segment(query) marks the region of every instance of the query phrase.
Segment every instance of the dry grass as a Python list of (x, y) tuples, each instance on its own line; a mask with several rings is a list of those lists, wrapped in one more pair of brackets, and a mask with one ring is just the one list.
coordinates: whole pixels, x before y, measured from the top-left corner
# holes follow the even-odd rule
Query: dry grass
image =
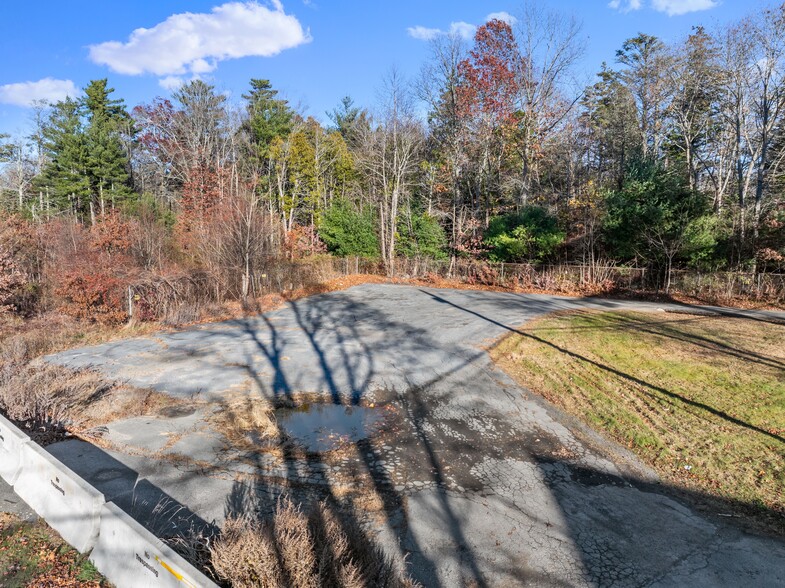
[(158, 414), (162, 409), (171, 407), (180, 401), (152, 390), (135, 388), (108, 381), (95, 371), (85, 369), (75, 370), (42, 362), (35, 362), (20, 367), (9, 374), (7, 369), (0, 380), (0, 411), (22, 428), (37, 442), (43, 445), (58, 441), (69, 435), (89, 438), (96, 434), (96, 427), (119, 419), (137, 416)]
[(245, 446), (250, 445), (257, 449), (259, 441), (280, 439), (281, 433), (275, 415), (273, 407), (269, 401), (256, 392), (252, 392), (246, 395), (231, 397), (216, 410), (211, 417), (214, 428), (222, 433), (236, 446)]
[(751, 514), (765, 528), (785, 533), (785, 395), (785, 325), (745, 319), (665, 313), (581, 312), (546, 317), (526, 325), (519, 333), (506, 338), (491, 352), (495, 360), (524, 385), (632, 449), (673, 484), (710, 500), (720, 500), (732, 513)]
[(220, 537), (211, 548), (212, 564), (219, 578), (238, 588), (265, 587), (317, 588), (324, 587), (363, 588), (367, 587), (414, 588), (418, 584), (399, 573), (394, 563), (376, 546), (368, 541), (357, 529), (340, 518), (338, 514), (324, 503), (320, 503), (307, 515), (289, 499), (283, 499), (278, 505), (272, 521), (260, 522), (242, 518), (227, 519)]
[(162, 409), (178, 404), (177, 400), (155, 391), (136, 388), (108, 381), (95, 371), (84, 369), (76, 370), (43, 362), (38, 357), (72, 346), (77, 342), (96, 343), (110, 339), (121, 331), (81, 325), (71, 320), (50, 315), (38, 319), (18, 324), (19, 330), (11, 330), (17, 322), (11, 321), (0, 324), (0, 411), (24, 429), (37, 443), (46, 444), (60, 440), (67, 435), (92, 436), (94, 428), (120, 418), (154, 414)]

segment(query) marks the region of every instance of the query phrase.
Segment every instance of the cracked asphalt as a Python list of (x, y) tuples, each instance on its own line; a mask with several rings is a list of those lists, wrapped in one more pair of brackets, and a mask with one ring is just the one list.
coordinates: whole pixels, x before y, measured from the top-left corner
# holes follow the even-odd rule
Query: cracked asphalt
[[(609, 443), (516, 384), (492, 364), (485, 350), (500, 337), (542, 313), (579, 308), (658, 310), (683, 308), (636, 302), (380, 285), (366, 285), (297, 301), (265, 315), (60, 353), (47, 360), (74, 367), (92, 367), (115, 379), (158, 390), (189, 402), (193, 409), (111, 423), (97, 446), (71, 439), (47, 449), (152, 528), (202, 524), (212, 528), (228, 516), (253, 511), (265, 517), (282, 493), (293, 493), (302, 498), (344, 501), (347, 514), (426, 586), (785, 586), (785, 540), (749, 534), (720, 518), (698, 513), (690, 503), (657, 482), (656, 475), (623, 449)], [(346, 440), (344, 449), (321, 453), (232, 443), (211, 418), (228, 400), (259, 393), (276, 402), (296, 402), (300, 396), (351, 408), (358, 405), (384, 410), (384, 424), (369, 435)], [(768, 321), (774, 313), (708, 309)]]

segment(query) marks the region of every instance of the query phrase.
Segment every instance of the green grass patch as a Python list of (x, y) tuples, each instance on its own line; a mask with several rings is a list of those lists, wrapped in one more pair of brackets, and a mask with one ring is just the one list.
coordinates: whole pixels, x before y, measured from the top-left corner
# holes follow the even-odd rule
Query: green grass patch
[(7, 588), (18, 588), (26, 586), (58, 586), (76, 588), (96, 588), (109, 586), (86, 557), (69, 546), (50, 528), (42, 521), (31, 523), (22, 521), (7, 513), (0, 513), (0, 586)]
[(506, 337), (492, 352), (493, 358), (519, 382), (633, 450), (673, 484), (726, 501), (738, 512), (757, 514), (781, 534), (785, 528), (785, 325), (746, 319), (666, 313), (582, 312), (549, 316), (526, 325), (519, 333)]

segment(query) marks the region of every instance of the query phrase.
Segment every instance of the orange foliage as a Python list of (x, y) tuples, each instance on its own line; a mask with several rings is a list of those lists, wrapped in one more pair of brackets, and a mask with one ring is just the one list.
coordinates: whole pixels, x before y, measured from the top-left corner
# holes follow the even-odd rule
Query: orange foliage
[(284, 248), (287, 257), (292, 260), (327, 252), (326, 246), (321, 239), (313, 225), (304, 226), (295, 224), (285, 235)]
[(183, 248), (189, 251), (193, 246), (194, 233), (200, 231), (202, 225), (209, 221), (212, 213), (221, 201), (224, 194), (224, 188), (228, 183), (228, 171), (204, 163), (194, 167), (190, 170), (188, 179), (183, 185), (180, 203), (180, 213), (177, 219), (176, 231), (178, 240)]
[(125, 220), (116, 212), (113, 212), (104, 216), (91, 228), (90, 243), (91, 248), (99, 252), (104, 253), (110, 256), (119, 252), (127, 252), (130, 248), (132, 243), (131, 238), (134, 228), (130, 222)]
[(128, 315), (124, 307), (125, 285), (117, 278), (105, 272), (84, 272), (79, 270), (67, 271), (60, 276), (60, 284), (55, 290), (55, 294), (62, 298), (61, 310), (66, 314), (81, 319), (98, 322), (102, 324), (117, 324), (128, 320)]
[(10, 311), (16, 311), (15, 299), (19, 290), (27, 283), (14, 258), (8, 249), (0, 247), (0, 314)]

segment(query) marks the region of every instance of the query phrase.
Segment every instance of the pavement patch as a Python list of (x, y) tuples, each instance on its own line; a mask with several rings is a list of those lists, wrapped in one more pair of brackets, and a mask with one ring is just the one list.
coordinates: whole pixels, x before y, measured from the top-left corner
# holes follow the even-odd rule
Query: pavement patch
[[(132, 473), (101, 481), (110, 458), (138, 476), (133, 488), (145, 488), (149, 507), (157, 491), (188, 516), (183, 521), (218, 527), (226, 517), (246, 514), (266, 518), (282, 495), (307, 503), (326, 499), (338, 505), (393, 557), (410, 562), (412, 575), (426, 586), (558, 586), (739, 585), (779, 586), (785, 583), (785, 545), (781, 539), (742, 535), (729, 525), (712, 522), (650, 484), (650, 471), (632, 459), (616, 460), (621, 451), (598, 438), (588, 444), (569, 419), (523, 389), (494, 366), (485, 351), (495, 340), (533, 318), (551, 312), (583, 308), (655, 310), (663, 304), (472, 291), (458, 291), (385, 285), (366, 285), (288, 303), (285, 308), (260, 316), (56, 355), (48, 360), (67, 365), (86, 362), (109, 376), (151, 387), (191, 403), (193, 410), (156, 420), (115, 423), (105, 458), (85, 461), (79, 471), (100, 488), (130, 481)], [(393, 408), (379, 430), (340, 432), (325, 420), (289, 431), (281, 417), (278, 437), (234, 443), (212, 416), (246, 397), (262, 399), (271, 407), (297, 407), (309, 402), (332, 407), (322, 413), (359, 414), (374, 404)], [(49, 447), (75, 468), (83, 448), (68, 442)], [(341, 441), (333, 445), (308, 444), (310, 432)], [(148, 529), (156, 522), (152, 513), (138, 515)], [(133, 492), (122, 494), (131, 510)], [(300, 433), (307, 447), (291, 442)], [(769, 556), (764, 568), (760, 552)]]

